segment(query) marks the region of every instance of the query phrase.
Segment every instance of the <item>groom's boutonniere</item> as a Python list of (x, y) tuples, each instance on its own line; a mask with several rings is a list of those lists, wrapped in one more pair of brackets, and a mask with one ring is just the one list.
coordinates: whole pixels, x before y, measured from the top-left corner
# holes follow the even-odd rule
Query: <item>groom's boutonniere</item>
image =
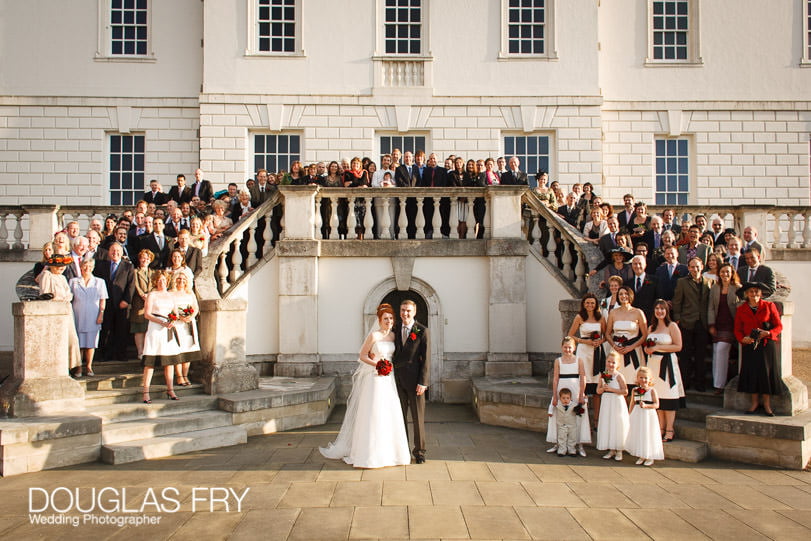
[(416, 340), (419, 332), (419, 328), (414, 327), (409, 335), (409, 339), (412, 340)]

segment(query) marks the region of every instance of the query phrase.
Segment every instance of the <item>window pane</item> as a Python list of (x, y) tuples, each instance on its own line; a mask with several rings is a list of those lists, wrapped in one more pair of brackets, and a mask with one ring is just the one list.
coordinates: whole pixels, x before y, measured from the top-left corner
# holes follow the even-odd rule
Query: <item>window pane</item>
[(300, 159), (300, 136), (296, 135), (270, 135), (258, 134), (254, 136), (254, 164), (255, 170), (264, 168), (273, 173), (275, 173), (281, 170), (289, 171), (289, 167), (292, 162)]
[(503, 138), (504, 148), (504, 157), (508, 160), (514, 156), (519, 159), (519, 169), (527, 173), (531, 177), (541, 170), (549, 172), (549, 137), (544, 135), (530, 135), (528, 136), (506, 136)]
[(144, 135), (109, 135), (109, 178), (110, 204), (121, 204), (130, 205), (139, 199), (144, 188), (145, 157), (144, 153), (145, 139)]
[[(654, 145), (656, 174), (655, 185), (655, 199), (658, 204), (686, 204), (689, 193), (689, 140), (685, 138), (657, 138)], [(666, 203), (658, 203), (662, 200)]]

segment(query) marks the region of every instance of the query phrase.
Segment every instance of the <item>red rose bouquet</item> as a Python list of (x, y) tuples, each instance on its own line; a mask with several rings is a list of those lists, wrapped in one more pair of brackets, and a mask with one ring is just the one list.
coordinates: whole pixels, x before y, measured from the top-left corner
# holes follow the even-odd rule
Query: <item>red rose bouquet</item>
[(376, 368), (378, 375), (383, 376), (389, 375), (393, 369), (393, 365), (390, 361), (386, 359), (379, 360), (376, 365)]
[(657, 343), (656, 339), (652, 338), (647, 338), (644, 344), (645, 348), (650, 348), (654, 347)]
[(575, 406), (574, 411), (577, 416), (581, 416), (584, 414), (585, 410), (583, 404), (579, 403)]
[(184, 317), (191, 317), (195, 312), (194, 307), (190, 305), (187, 305), (187, 306), (180, 308), (180, 314)]
[(609, 384), (613, 379), (613, 375), (609, 373), (605, 372), (601, 372), (600, 376), (604, 384)]
[(593, 340), (597, 340), (601, 338), (601, 333), (598, 331), (594, 331), (590, 333), (590, 339)]
[(648, 392), (648, 388), (637, 387), (634, 391), (635, 397), (637, 402), (641, 404), (644, 400), (645, 396)]
[(628, 344), (629, 340), (628, 337), (624, 336), (614, 336), (613, 339), (615, 344), (620, 347), (624, 347)]

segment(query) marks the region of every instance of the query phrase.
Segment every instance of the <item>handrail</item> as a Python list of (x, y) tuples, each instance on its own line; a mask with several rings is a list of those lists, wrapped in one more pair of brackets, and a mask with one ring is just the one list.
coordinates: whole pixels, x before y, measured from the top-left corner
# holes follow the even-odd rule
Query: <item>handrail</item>
[(578, 298), (588, 291), (597, 292), (598, 279), (588, 277), (588, 269), (599, 263), (603, 258), (599, 249), (585, 240), (582, 234), (545, 205), (534, 191), (527, 191), (521, 200), (526, 206), (524, 230), (530, 246), (530, 252), (551, 272), (573, 297)]
[(209, 299), (228, 298), (235, 289), (274, 256), (272, 224), (274, 209), (281, 208), (282, 197), (277, 191), (273, 196), (225, 231), (222, 236), (209, 244), (208, 254), (203, 258), (201, 274), (194, 282), (200, 299)]

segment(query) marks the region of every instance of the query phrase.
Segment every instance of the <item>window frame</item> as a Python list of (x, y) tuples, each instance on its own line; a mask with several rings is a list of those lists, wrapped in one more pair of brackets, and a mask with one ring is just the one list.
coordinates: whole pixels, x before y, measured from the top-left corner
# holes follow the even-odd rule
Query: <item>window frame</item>
[[(271, 173), (276, 173), (282, 169), (289, 173), (290, 164), (297, 159), (293, 157), (298, 156), (297, 160), (304, 162), (303, 158), (304, 154), (304, 132), (295, 130), (287, 131), (252, 130), (248, 132), (250, 139), (248, 148), (250, 153), (248, 158), (249, 160), (248, 175), (253, 177), (258, 169), (256, 167), (256, 137), (261, 136), (266, 137), (270, 136), (277, 137), (283, 136), (290, 137), (298, 137), (299, 148), (298, 153), (294, 154), (289, 152), (285, 153), (289, 159), (288, 166), (285, 168), (276, 167), (275, 170), (268, 169), (266, 165), (262, 166)], [(266, 157), (269, 153), (263, 152), (264, 160), (266, 163)], [(280, 153), (276, 152), (277, 160)]]
[(556, 0), (545, 0), (544, 11), (544, 53), (540, 54), (530, 53), (511, 53), (509, 50), (509, 4), (510, 0), (501, 0), (500, 13), (500, 49), (498, 55), (499, 60), (559, 60), (557, 46), (556, 31)]
[[(147, 139), (145, 132), (131, 132), (125, 133), (114, 131), (105, 132), (106, 140), (106, 152), (105, 171), (107, 180), (106, 185), (106, 191), (108, 195), (109, 204), (115, 206), (134, 206), (137, 201), (141, 199), (148, 185), (146, 178)], [(141, 189), (135, 188), (135, 179), (133, 176), (133, 188), (126, 190), (121, 188), (113, 189), (110, 184), (111, 176), (114, 172), (124, 173), (124, 170), (120, 168), (116, 171), (111, 168), (110, 164), (113, 153), (112, 148), (112, 137), (143, 137), (143, 168), (140, 172), (143, 176)], [(119, 203), (112, 203), (112, 197), (113, 193), (117, 193), (121, 194), (130, 192), (133, 194), (133, 202), (130, 204), (123, 202), (123, 196)], [(131, 171), (134, 175), (140, 171), (134, 169), (134, 163)], [(133, 139), (133, 146), (136, 140)]]
[(802, 42), (802, 52), (801, 56), (800, 67), (811, 67), (811, 0), (802, 0), (802, 18), (801, 22)]
[(98, 17), (97, 48), (94, 57), (94, 61), (111, 62), (144, 62), (148, 63), (157, 61), (154, 50), (153, 29), (154, 28), (152, 20), (153, 10), (153, 1), (147, 0), (147, 53), (142, 55), (136, 54), (113, 54), (112, 49), (112, 25), (110, 18), (112, 7), (112, 0), (98, 0), (97, 6)]
[(433, 58), (430, 47), (430, 42), (431, 0), (421, 0), (421, 13), (420, 54), (404, 53), (386, 53), (385, 48), (385, 27), (386, 23), (385, 16), (385, 0), (376, 0), (375, 4), (376, 8), (376, 21), (375, 52), (373, 56), (373, 60), (387, 59), (395, 59), (432, 60)]
[[(405, 132), (381, 131), (375, 133), (375, 142), (378, 160), (375, 164), (380, 168), (382, 157), (386, 153), (382, 151), (382, 143), (381, 139), (384, 137), (415, 137), (423, 137), (425, 142), (425, 148), (421, 149), (416, 148), (411, 150), (413, 154), (418, 150), (423, 150), (428, 156), (431, 142), (430, 137), (430, 132), (416, 130)], [(405, 145), (402, 145), (399, 147), (403, 155), (407, 150), (402, 148)], [(396, 147), (392, 144), (392, 150)], [(402, 156), (400, 164), (402, 165)]]
[(646, 34), (647, 44), (647, 56), (644, 63), (646, 67), (700, 67), (704, 64), (700, 48), (700, 0), (687, 0), (688, 12), (687, 44), (687, 59), (654, 59), (654, 3), (660, 1), (679, 1), (677, 0), (647, 0)]
[[(652, 200), (655, 206), (678, 206), (691, 205), (695, 199), (695, 182), (694, 184), (696, 165), (694, 138), (689, 135), (683, 134), (675, 137), (667, 134), (657, 134), (653, 135), (652, 154), (653, 158), (652, 163)], [(659, 158), (656, 147), (658, 141), (664, 141), (666, 145), (668, 141), (685, 141), (687, 146), (687, 188), (685, 192), (677, 189), (674, 193), (667, 190), (660, 192), (657, 188), (657, 159)], [(678, 202), (674, 203), (667, 202), (659, 203), (656, 195), (660, 193), (667, 195), (668, 194), (686, 194), (686, 201), (683, 203)], [(680, 175), (682, 171), (678, 171), (675, 175)], [(668, 172), (664, 172), (667, 181)], [(682, 158), (678, 154), (677, 159)]]
[(259, 23), (258, 19), (259, 11), (259, 0), (245, 0), (247, 16), (246, 25), (246, 45), (244, 53), (244, 57), (304, 58), (306, 55), (303, 45), (302, 26), (302, 4), (301, 0), (294, 0), (295, 18), (295, 44), (293, 52), (260, 51), (259, 46), (259, 31), (258, 27)]
[[(504, 157), (509, 168), (509, 159), (513, 156), (517, 156), (520, 162), (519, 166), (519, 170), (525, 172), (528, 177), (528, 182), (531, 186), (532, 181), (529, 179), (534, 177), (538, 170), (530, 171), (527, 168), (528, 160), (524, 158), (528, 155), (526, 152), (522, 154), (514, 152), (509, 154), (506, 149), (506, 137), (522, 138), (537, 137), (547, 137), (547, 152), (546, 156), (549, 164), (547, 170), (550, 182), (557, 177), (556, 144), (555, 133), (550, 131), (535, 131), (531, 132), (515, 131), (509, 131), (505, 130), (500, 133), (500, 155)], [(533, 156), (543, 156), (537, 153)]]

